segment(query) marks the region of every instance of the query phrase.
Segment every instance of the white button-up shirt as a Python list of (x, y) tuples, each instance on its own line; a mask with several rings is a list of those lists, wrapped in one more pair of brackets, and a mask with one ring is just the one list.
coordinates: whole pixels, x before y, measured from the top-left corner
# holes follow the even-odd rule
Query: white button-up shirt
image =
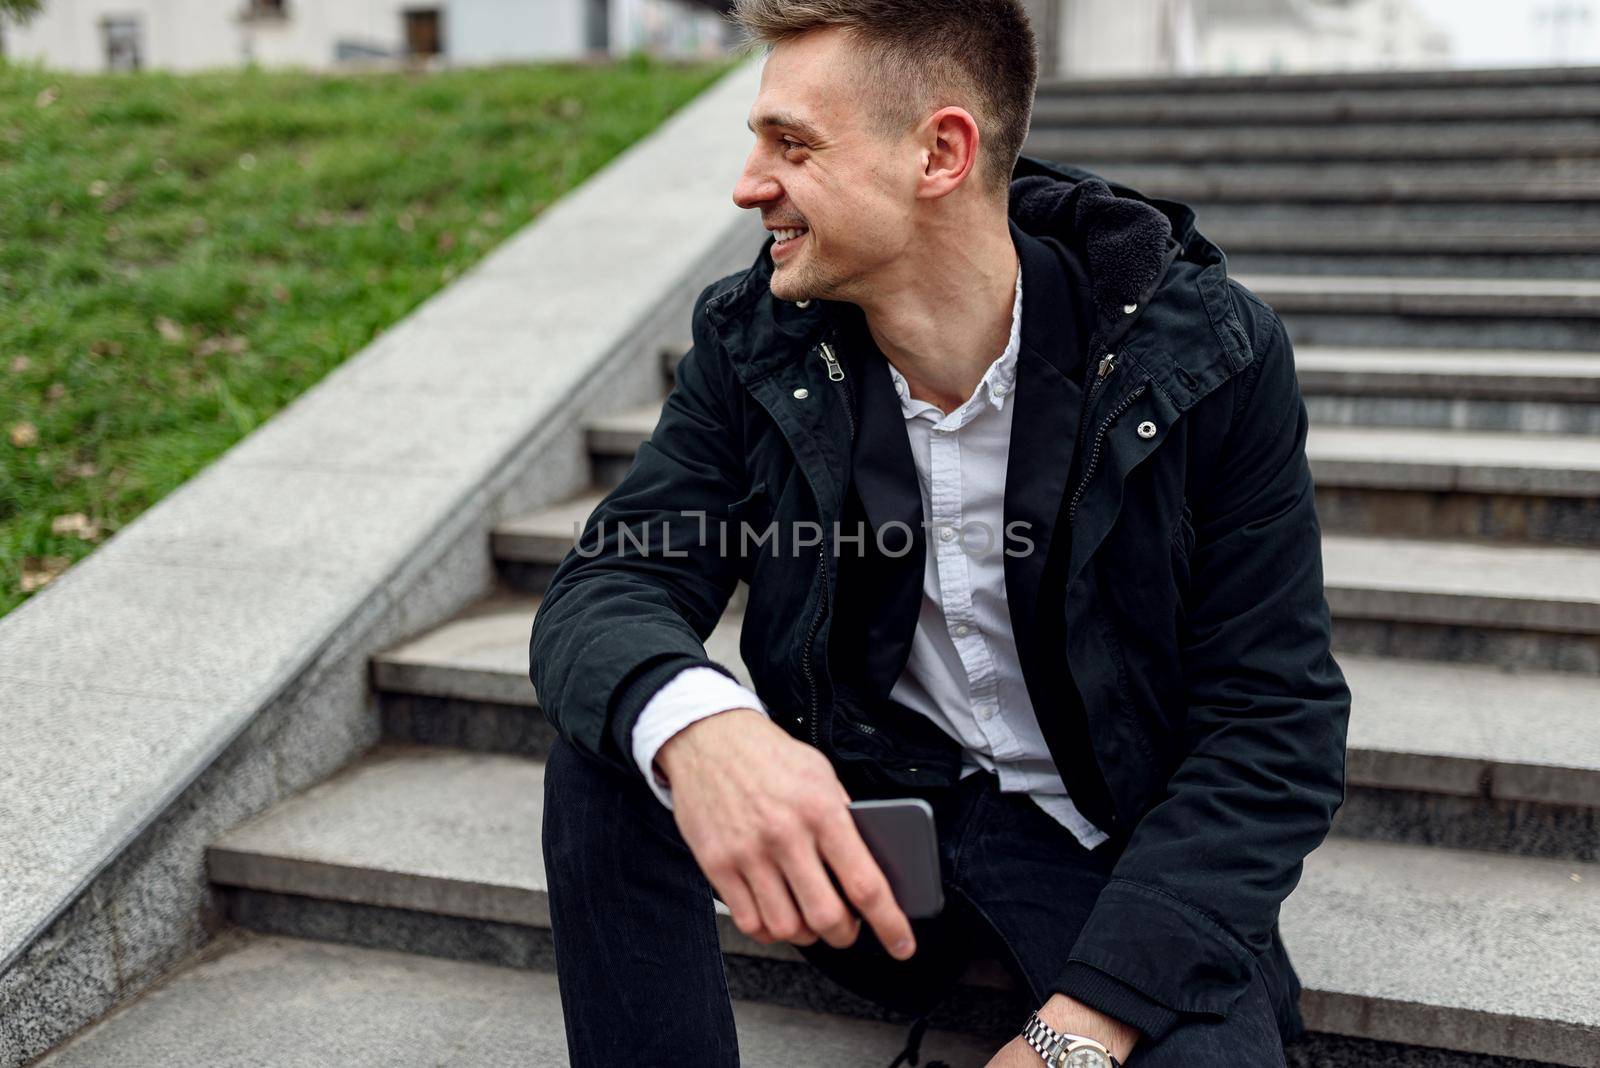
[[(970, 398), (948, 415), (930, 402), (913, 399), (903, 374), (885, 360), (906, 423), (929, 531), (920, 612), (907, 662), (891, 691), (891, 698), (929, 718), (964, 747), (962, 777), (981, 769), (997, 774), (1001, 791), (1023, 792), (1090, 850), (1108, 838), (1075, 807), (1050, 754), (1028, 694), (1010, 622), (1005, 585), (1003, 500), (1014, 406), (1005, 403), (1014, 391), (1022, 321), (1022, 281), (1019, 263), (1009, 340), (1004, 352), (991, 363)], [(768, 711), (753, 692), (709, 667), (686, 668), (653, 695), (636, 722), (632, 753), (655, 794), (670, 808), (672, 795), (653, 772), (654, 755), (672, 734), (700, 718), (739, 706)]]

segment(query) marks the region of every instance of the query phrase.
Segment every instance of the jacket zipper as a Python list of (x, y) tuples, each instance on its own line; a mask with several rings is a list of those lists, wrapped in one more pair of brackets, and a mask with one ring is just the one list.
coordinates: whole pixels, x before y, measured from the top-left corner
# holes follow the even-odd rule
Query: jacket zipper
[(1069, 524), (1075, 519), (1077, 505), (1094, 473), (1103, 444), (1104, 436), (1110, 424), (1136, 399), (1145, 392), (1146, 383), (1141, 383), (1114, 407), (1100, 423), (1096, 429), (1091, 452), (1069, 506)]
[[(828, 606), (828, 595), (826, 569), (826, 540), (818, 550), (818, 571), (821, 593), (818, 608), (808, 628), (802, 659), (802, 671), (807, 681), (810, 711), (810, 733), (813, 746), (820, 749), (820, 720), (817, 688), (811, 661), (813, 641)], [(857, 433), (853, 413), (853, 394), (842, 366), (829, 342), (825, 340), (820, 344), (820, 352), (827, 367), (829, 380), (843, 383), (846, 396), (846, 412), (852, 444)]]
[(810, 713), (810, 731), (813, 747), (820, 749), (820, 732), (817, 690), (811, 664), (811, 655), (812, 645), (828, 601), (828, 595), (824, 552), (818, 551), (818, 571), (821, 593), (818, 609), (814, 615), (808, 630), (803, 649), (802, 662), (802, 671), (807, 681)]
[(852, 443), (855, 437), (856, 430), (853, 413), (854, 401), (853, 392), (842, 366), (829, 342), (824, 340), (820, 346), (821, 354), (826, 364), (830, 381), (843, 382), (847, 401), (845, 410), (849, 424)]
[[(1092, 411), (1094, 402), (1107, 378), (1115, 370), (1117, 363), (1117, 354), (1113, 351), (1105, 354), (1098, 363), (1096, 377), (1090, 384), (1089, 391), (1083, 406), (1083, 410), (1086, 414)], [(1088, 423), (1086, 421), (1079, 429), (1077, 448), (1079, 456), (1083, 452)]]

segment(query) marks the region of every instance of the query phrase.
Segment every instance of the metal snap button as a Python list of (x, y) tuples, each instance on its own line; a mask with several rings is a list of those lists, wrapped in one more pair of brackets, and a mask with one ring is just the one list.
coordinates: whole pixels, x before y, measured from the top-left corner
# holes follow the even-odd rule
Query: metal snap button
[(1140, 423), (1137, 428), (1136, 432), (1142, 438), (1147, 440), (1154, 437), (1158, 431), (1155, 423), (1147, 420)]
[(806, 399), (809, 395), (808, 389), (803, 387), (793, 390), (793, 396), (797, 399)]
[(797, 307), (803, 309), (809, 307), (811, 301), (809, 298), (795, 302)]
[(1125, 314), (1133, 314), (1138, 308), (1138, 303), (1130, 303), (1123, 307)]

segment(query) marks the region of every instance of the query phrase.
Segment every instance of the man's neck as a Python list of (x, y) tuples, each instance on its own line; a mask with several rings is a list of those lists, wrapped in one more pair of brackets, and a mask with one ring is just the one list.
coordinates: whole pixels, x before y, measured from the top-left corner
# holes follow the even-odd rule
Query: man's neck
[(971, 396), (989, 365), (1004, 352), (1010, 335), (1020, 261), (1004, 216), (999, 227), (960, 238), (949, 237), (903, 258), (905, 276), (885, 282), (882, 299), (861, 303), (868, 330), (880, 351), (906, 379), (912, 397), (935, 404), (944, 413), (960, 406)]

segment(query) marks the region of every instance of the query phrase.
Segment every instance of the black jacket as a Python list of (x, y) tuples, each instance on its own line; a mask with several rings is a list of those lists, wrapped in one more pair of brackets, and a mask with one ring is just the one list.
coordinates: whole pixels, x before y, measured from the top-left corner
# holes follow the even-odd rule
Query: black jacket
[[(1010, 227), (1023, 265), (1024, 309), (1005, 505), (1006, 528), (1033, 544), (1005, 557), (1006, 592), (1027, 686), (1049, 747), (1079, 809), (1110, 835), (1117, 865), (1053, 987), (1159, 1038), (1186, 1012), (1226, 1016), (1261, 964), (1287, 1041), (1300, 1035), (1299, 984), (1277, 932), (1278, 911), (1343, 800), (1349, 690), (1333, 657), (1302, 405), (1290, 345), (1278, 315), (1226, 273), (1224, 253), (1194, 229), (1192, 211), (1080, 170), (1022, 156), (1011, 182)], [(772, 297), (770, 239), (751, 268), (708, 285), (694, 304), (692, 339), (658, 424), (620, 485), (605, 496), (553, 577), (531, 630), (530, 675), (545, 713), (563, 738), (635, 776), (630, 731), (647, 699), (684, 666), (716, 664), (703, 647), (740, 578), (750, 583), (740, 650), (756, 691), (784, 729), (827, 752), (852, 796), (893, 795), (899, 787), (955, 782), (962, 756), (955, 740), (888, 697), (914, 634), (925, 550), (920, 494), (897, 400), (858, 306), (815, 299), (804, 307)]]

